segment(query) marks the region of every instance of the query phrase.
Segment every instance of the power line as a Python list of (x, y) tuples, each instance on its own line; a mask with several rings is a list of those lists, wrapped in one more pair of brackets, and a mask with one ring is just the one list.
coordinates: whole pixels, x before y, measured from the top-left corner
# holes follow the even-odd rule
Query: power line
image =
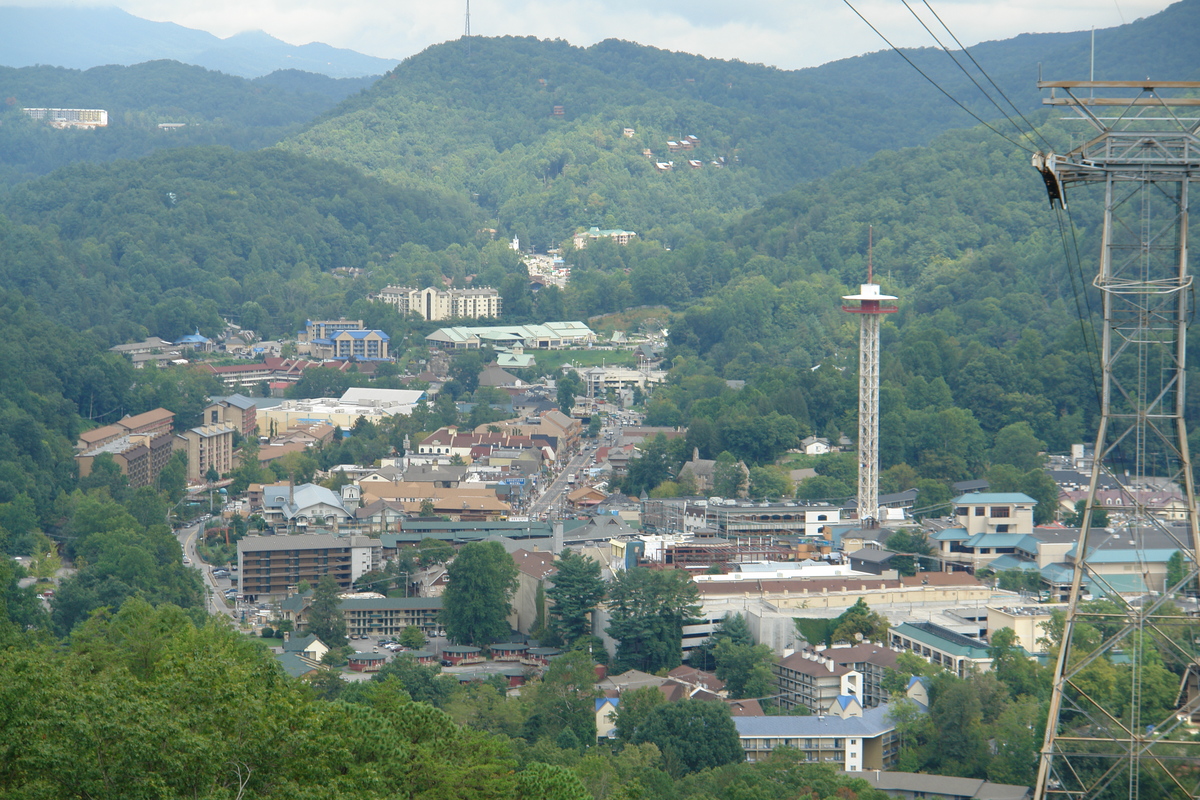
[[(927, 0), (923, 0), (924, 4), (947, 32), (958, 46), (963, 54), (967, 56), (980, 72), (996, 90), (1000, 95), (1025, 123), (1029, 127), (1031, 132), (1035, 134), (1049, 147), (1050, 143), (1040, 132), (1024, 115), (1016, 104), (1008, 97), (1000, 86), (995, 82), (984, 68), (976, 60), (970, 52), (968, 48), (962, 44), (958, 38), (932, 7)], [(987, 96), (987, 93), (981, 88), (980, 90)], [(1007, 113), (1004, 114), (1007, 118)]]
[(1012, 139), (997, 129), (974, 112), (953, 96), (936, 81), (922, 70), (906, 55), (885, 36), (851, 4), (849, 0), (842, 1), (895, 52), (899, 55), (915, 70), (956, 105), (995, 134), (1016, 147), (1030, 154), (1036, 152), (1017, 141)]

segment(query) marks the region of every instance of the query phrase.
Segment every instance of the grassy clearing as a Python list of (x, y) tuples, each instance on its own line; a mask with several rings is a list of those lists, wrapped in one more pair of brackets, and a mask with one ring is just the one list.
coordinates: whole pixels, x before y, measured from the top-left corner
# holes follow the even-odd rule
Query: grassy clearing
[(673, 316), (672, 312), (665, 306), (647, 306), (588, 318), (588, 326), (598, 333), (617, 331), (637, 332), (643, 322), (647, 319), (652, 317), (661, 321), (665, 326), (669, 326)]

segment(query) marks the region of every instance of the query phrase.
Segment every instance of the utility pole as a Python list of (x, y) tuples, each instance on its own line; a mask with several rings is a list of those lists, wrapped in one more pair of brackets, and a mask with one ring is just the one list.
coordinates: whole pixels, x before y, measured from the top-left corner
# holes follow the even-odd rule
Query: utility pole
[[(1200, 713), (1200, 623), (1180, 609), (1195, 606), (1200, 542), (1185, 419), (1185, 349), (1193, 289), (1188, 260), (1189, 183), (1200, 179), (1196, 82), (1090, 81), (1039, 81), (1038, 87), (1051, 90), (1043, 104), (1069, 109), (1092, 128), (1085, 143), (1063, 154), (1037, 153), (1032, 160), (1044, 180), (1052, 208), (1066, 209), (1068, 186), (1100, 192), (1103, 203), (1103, 233), (1094, 285), (1102, 299), (1100, 416), (1088, 492), (1074, 559), (1070, 598), (1055, 670), (1048, 718), (1035, 789), (1035, 800), (1090, 800), (1094, 798), (1200, 798), (1200, 744), (1186, 728)], [(1150, 486), (1178, 486), (1184, 506), (1168, 520), (1163, 509), (1146, 505)], [(1092, 527), (1100, 483), (1119, 483), (1119, 505), (1104, 503), (1112, 528)], [(1185, 559), (1184, 575), (1163, 590), (1163, 554), (1180, 551)], [(1112, 556), (1137, 563), (1119, 575), (1112, 571)], [(1116, 676), (1116, 688), (1102, 689), (1094, 679), (1100, 673)], [(1086, 592), (1105, 602), (1084, 602)]]

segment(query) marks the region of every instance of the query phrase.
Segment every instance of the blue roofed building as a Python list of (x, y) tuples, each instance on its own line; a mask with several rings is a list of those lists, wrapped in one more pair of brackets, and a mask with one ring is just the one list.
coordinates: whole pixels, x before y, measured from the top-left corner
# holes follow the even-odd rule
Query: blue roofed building
[(330, 339), (333, 349), (332, 358), (350, 358), (364, 360), (385, 359), (389, 358), (389, 349), (390, 337), (381, 330), (348, 330), (337, 333)]
[(185, 336), (173, 343), (175, 347), (190, 349), (199, 352), (210, 352), (214, 349), (213, 342), (199, 333), (197, 328), (194, 333)]

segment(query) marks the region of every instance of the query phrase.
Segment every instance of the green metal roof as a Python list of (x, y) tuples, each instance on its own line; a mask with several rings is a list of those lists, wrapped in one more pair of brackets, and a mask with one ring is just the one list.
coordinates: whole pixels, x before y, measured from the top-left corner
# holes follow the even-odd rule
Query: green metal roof
[(956, 632), (928, 623), (904, 623), (892, 629), (896, 633), (948, 654), (973, 659), (984, 659), (990, 657), (987, 645), (970, 639)]
[(342, 611), (405, 610), (441, 609), (443, 604), (443, 597), (414, 597), (356, 598), (342, 600), (338, 606)]

